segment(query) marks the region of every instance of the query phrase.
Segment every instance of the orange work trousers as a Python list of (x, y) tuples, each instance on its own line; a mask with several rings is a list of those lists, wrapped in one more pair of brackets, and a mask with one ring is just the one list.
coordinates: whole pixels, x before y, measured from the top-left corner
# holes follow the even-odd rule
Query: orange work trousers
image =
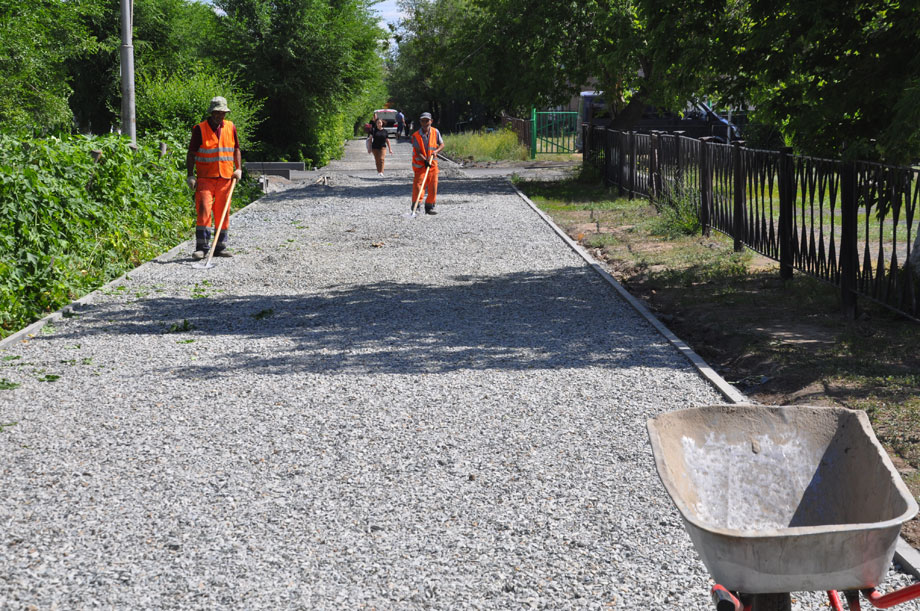
[[(196, 226), (201, 227), (211, 227), (213, 214), (213, 223), (217, 223), (224, 213), (224, 209), (229, 205), (228, 196), (230, 191), (231, 179), (217, 178), (198, 178), (195, 196), (196, 208)], [(229, 226), (229, 210), (222, 225), (219, 229), (227, 230)]]
[[(438, 167), (435, 165), (430, 168), (424, 187), (427, 193), (425, 203), (431, 205), (436, 203), (438, 179)], [(425, 168), (419, 169), (413, 168), (414, 173), (412, 201), (413, 205), (418, 199), (420, 190), (422, 187), (422, 181), (425, 175)]]

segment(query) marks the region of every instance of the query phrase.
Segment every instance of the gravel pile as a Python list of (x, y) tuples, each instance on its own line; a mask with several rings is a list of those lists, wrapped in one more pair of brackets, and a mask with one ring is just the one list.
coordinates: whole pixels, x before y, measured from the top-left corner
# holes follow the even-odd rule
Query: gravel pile
[[(213, 270), (194, 269), (187, 247), (142, 266), (65, 319), (0, 351), (0, 380), (19, 387), (0, 391), (0, 608), (315, 609), (708, 608), (709, 579), (654, 471), (644, 421), (664, 411), (723, 401), (679, 353), (618, 297), (501, 179), (469, 179), (447, 166), (442, 171), (438, 216), (407, 219), (409, 170), (394, 163), (386, 178), (330, 173), (330, 180), (273, 194), (231, 218), (233, 259), (217, 259)], [(820, 597), (806, 595), (795, 608), (818, 608)]]

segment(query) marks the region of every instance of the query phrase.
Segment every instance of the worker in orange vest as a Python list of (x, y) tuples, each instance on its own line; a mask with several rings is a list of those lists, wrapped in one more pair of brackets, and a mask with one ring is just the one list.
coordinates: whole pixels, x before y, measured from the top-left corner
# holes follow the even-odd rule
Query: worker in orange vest
[(224, 97), (217, 96), (211, 100), (207, 119), (193, 127), (186, 161), (188, 186), (195, 191), (196, 217), (196, 242), (193, 259), (203, 259), (210, 247), (212, 216), (215, 224), (223, 217), (223, 226), (215, 229), (218, 233), (214, 256), (223, 257), (233, 256), (226, 250), (228, 241), (229, 213), (224, 217), (224, 208), (229, 205), (228, 197), (232, 180), (240, 180), (242, 175), (241, 153), (236, 128), (225, 116), (230, 110)]
[(430, 113), (426, 112), (420, 116), (420, 129), (412, 135), (411, 140), (413, 148), (412, 163), (414, 174), (412, 202), (412, 208), (418, 199), (427, 168), (428, 175), (424, 186), (427, 192), (425, 204), (425, 214), (436, 215), (435, 207), (437, 194), (438, 176), (437, 154), (443, 149), (444, 145), (440, 132), (432, 126), (432, 117)]

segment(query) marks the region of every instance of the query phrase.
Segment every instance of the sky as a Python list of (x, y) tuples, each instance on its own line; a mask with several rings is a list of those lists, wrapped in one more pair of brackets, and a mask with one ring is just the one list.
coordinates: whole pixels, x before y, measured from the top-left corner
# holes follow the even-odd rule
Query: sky
[[(383, 0), (372, 6), (372, 10), (378, 14), (384, 23), (391, 23), (395, 25), (402, 15), (402, 14), (397, 5), (397, 0)], [(212, 0), (199, 0), (211, 5)]]
[(397, 5), (397, 0), (384, 0), (374, 5), (372, 8), (381, 18), (384, 22), (396, 24), (401, 15), (401, 13)]

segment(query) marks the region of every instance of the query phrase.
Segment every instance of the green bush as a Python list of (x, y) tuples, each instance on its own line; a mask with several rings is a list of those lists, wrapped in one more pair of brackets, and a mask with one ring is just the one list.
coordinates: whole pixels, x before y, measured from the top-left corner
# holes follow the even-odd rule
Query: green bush
[(454, 159), (471, 158), (476, 161), (515, 160), (524, 160), (529, 159), (529, 149), (518, 141), (516, 134), (508, 128), (486, 133), (470, 133), (449, 135), (444, 137), (445, 145), (444, 154)]
[(699, 216), (699, 193), (684, 189), (678, 189), (669, 203), (656, 204), (659, 214), (652, 228), (652, 233), (670, 238), (699, 234), (702, 226)]
[[(193, 200), (184, 182), (185, 147), (173, 136), (166, 157), (159, 158), (159, 138), (139, 139), (137, 151), (132, 150), (129, 139), (112, 134), (101, 137), (69, 136), (24, 140), (0, 133), (0, 336), (5, 336), (167, 250), (190, 237), (195, 221)], [(236, 209), (253, 198), (252, 187), (242, 185), (233, 195)], [(94, 162), (93, 151), (101, 155)], [(170, 138), (167, 132), (158, 136)]]
[(258, 115), (262, 108), (262, 103), (236, 87), (231, 77), (227, 74), (200, 66), (195, 71), (188, 73), (176, 73), (169, 75), (157, 74), (148, 77), (139, 76), (136, 94), (136, 116), (138, 133), (142, 135), (151, 133), (178, 132), (184, 134), (186, 147), (193, 126), (206, 118), (210, 100), (217, 95), (225, 97), (231, 110), (227, 117), (236, 125), (242, 149), (249, 151), (258, 150), (255, 135), (259, 122)]

